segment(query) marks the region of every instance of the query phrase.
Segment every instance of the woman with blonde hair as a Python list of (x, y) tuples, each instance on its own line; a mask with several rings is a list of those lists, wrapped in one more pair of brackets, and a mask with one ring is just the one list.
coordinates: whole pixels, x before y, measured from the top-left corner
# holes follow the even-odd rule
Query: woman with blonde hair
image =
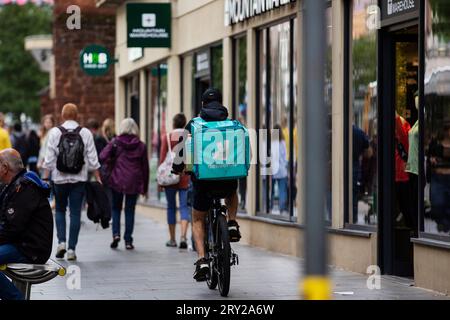
[(101, 132), (102, 136), (105, 138), (108, 143), (116, 136), (115, 129), (115, 123), (113, 119), (109, 118), (105, 119), (102, 125)]
[(41, 170), (47, 151), (48, 139), (48, 133), (55, 125), (55, 120), (52, 114), (48, 114), (44, 116), (43, 115), (41, 122), (41, 127), (39, 137), (40, 135), (40, 149), (38, 158), (38, 162), (37, 164), (38, 170)]

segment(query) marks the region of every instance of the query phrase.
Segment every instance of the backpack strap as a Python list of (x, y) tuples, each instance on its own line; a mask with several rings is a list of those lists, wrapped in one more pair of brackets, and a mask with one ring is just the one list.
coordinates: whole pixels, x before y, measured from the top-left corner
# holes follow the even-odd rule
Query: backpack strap
[(166, 134), (168, 146), (168, 149), (170, 153), (172, 152), (171, 141), (170, 132)]
[(68, 132), (71, 131), (69, 132), (74, 132), (78, 134), (79, 134), (82, 129), (82, 127), (80, 126), (76, 127), (78, 128), (67, 130), (69, 129), (67, 129), (62, 126), (59, 126), (57, 127), (63, 134)]
[(69, 131), (67, 129), (62, 126), (58, 126), (57, 128), (62, 132), (62, 134), (66, 133)]

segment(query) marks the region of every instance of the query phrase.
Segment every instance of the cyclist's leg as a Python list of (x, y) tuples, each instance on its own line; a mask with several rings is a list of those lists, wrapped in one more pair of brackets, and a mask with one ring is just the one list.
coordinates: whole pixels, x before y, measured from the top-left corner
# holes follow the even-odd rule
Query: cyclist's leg
[(205, 218), (208, 211), (212, 205), (212, 200), (208, 193), (209, 184), (202, 181), (197, 181), (193, 180), (193, 202), (192, 219), (193, 223), (192, 228), (196, 249), (197, 252), (200, 259), (205, 257), (205, 247), (204, 249), (205, 241)]
[(230, 196), (225, 199), (227, 200), (225, 200), (228, 211), (228, 216), (229, 220), (236, 220), (238, 204), (238, 196), (236, 191), (234, 191)]
[(194, 238), (197, 253), (199, 258), (204, 258), (205, 256), (204, 240), (205, 238), (205, 219), (207, 212), (205, 211), (201, 211), (194, 209), (193, 210), (192, 216), (193, 220), (193, 223), (192, 230)]

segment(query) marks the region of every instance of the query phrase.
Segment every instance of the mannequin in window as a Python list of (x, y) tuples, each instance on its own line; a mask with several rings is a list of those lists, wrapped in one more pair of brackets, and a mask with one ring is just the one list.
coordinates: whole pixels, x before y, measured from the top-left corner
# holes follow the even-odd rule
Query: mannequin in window
[(405, 224), (408, 228), (413, 229), (411, 218), (410, 193), (409, 174), (405, 171), (408, 158), (409, 145), (408, 134), (411, 127), (409, 123), (401, 116), (396, 111), (395, 120), (395, 140), (394, 144), (395, 152), (395, 197), (399, 212), (397, 218), (397, 222), (401, 221), (403, 216)]
[[(419, 120), (417, 120), (413, 126), (409, 131), (408, 135), (409, 145), (408, 159), (405, 170), (409, 176), (411, 195), (410, 205), (411, 211), (410, 210), (412, 227), (414, 236), (417, 236), (418, 204), (419, 180), (418, 178), (419, 174)], [(419, 109), (419, 100), (418, 91), (414, 94), (415, 102), (415, 106), (418, 111)]]

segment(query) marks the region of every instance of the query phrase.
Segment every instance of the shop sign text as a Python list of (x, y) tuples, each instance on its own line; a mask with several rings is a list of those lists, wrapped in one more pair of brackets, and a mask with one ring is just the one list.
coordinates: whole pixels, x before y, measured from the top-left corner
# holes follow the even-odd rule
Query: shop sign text
[(225, 26), (237, 23), (242, 22), (253, 17), (275, 9), (288, 4), (297, 1), (295, 0), (225, 0)]

